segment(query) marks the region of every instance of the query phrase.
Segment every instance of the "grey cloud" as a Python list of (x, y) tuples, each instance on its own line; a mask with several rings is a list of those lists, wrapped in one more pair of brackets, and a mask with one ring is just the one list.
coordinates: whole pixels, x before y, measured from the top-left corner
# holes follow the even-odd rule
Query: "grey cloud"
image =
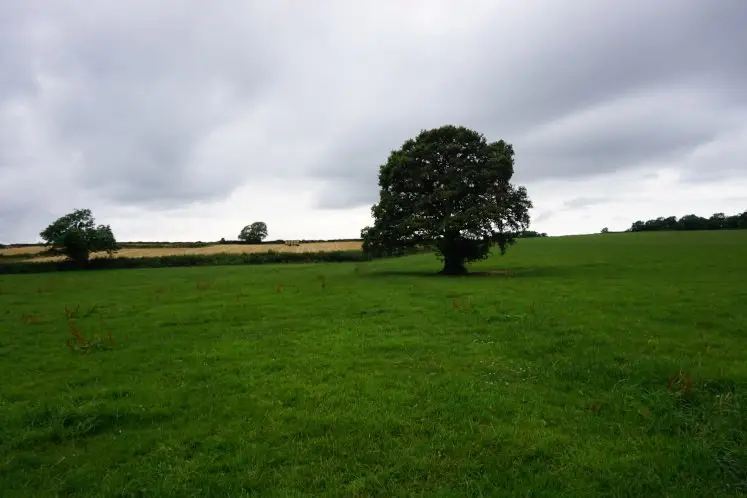
[[(576, 197), (565, 201), (559, 206), (556, 209), (543, 211), (539, 212), (536, 216), (532, 216), (532, 223), (540, 223), (551, 219), (558, 214), (562, 212), (581, 210), (588, 207), (606, 203), (612, 200), (608, 197)], [(583, 215), (579, 212), (579, 216)]]
[(575, 209), (588, 207), (610, 201), (608, 197), (577, 197), (564, 202), (562, 209)]
[(538, 223), (552, 218), (552, 217), (555, 213), (551, 211), (545, 211), (540, 213), (536, 216), (532, 216), (532, 220), (530, 220), (534, 223)]
[[(678, 116), (682, 113), (675, 109), (666, 109), (673, 104), (662, 106), (659, 116), (648, 111), (626, 116), (623, 109), (609, 113), (602, 119), (581, 121), (576, 124), (562, 122), (545, 132), (523, 137), (516, 141), (517, 151), (524, 151), (521, 157), (524, 167), (519, 170), (521, 179), (528, 181), (551, 178), (581, 177), (598, 174), (606, 174), (637, 167), (646, 162), (673, 160), (716, 138), (718, 134), (728, 130), (728, 125), (709, 120), (707, 114), (697, 114), (697, 120), (687, 116)], [(660, 98), (667, 102), (667, 95)], [(637, 102), (630, 102), (634, 107)]]
[(0, 55), (0, 104), (11, 99), (33, 91), (35, 87), (33, 72), (33, 60), (27, 56), (33, 49), (33, 41), (30, 31), (31, 26), (27, 19), (22, 15), (24, 8), (21, 3), (11, 2), (2, 2), (0, 6)]
[[(234, 18), (251, 21), (251, 16), (227, 8), (227, 2), (218, 2), (209, 9), (189, 10), (180, 2), (135, 2), (124, 4), (69, 2), (42, 10), (32, 1), (25, 10), (19, 2), (11, 2), (23, 25), (38, 26), (35, 44), (25, 40), (33, 29), (12, 38), (31, 52), (22, 55), (35, 62), (34, 91), (38, 97), (37, 108), (44, 116), (50, 142), (59, 145), (62, 153), (57, 166), (76, 170), (77, 185), (118, 203), (163, 205), (201, 199), (219, 198), (230, 192), (244, 173), (222, 164), (200, 164), (195, 157), (196, 146), (218, 126), (234, 117), (238, 110), (249, 113), (272, 83), (272, 51), (256, 49), (266, 41), (267, 27), (237, 22)], [(0, 163), (24, 167), (10, 157), (13, 147), (0, 152)], [(16, 96), (30, 80), (19, 76), (13, 83)], [(5, 18), (6, 23), (18, 22), (13, 17)]]
[[(473, 87), (476, 94), (485, 97), (486, 127), (495, 130), (495, 116), (508, 115), (513, 123), (520, 123), (531, 128), (538, 123), (602, 104), (618, 96), (664, 86), (676, 87), (685, 82), (691, 84), (696, 91), (703, 87), (714, 87), (715, 92), (727, 94), (731, 105), (736, 97), (744, 105), (747, 101), (741, 85), (747, 75), (747, 67), (741, 63), (747, 56), (747, 48), (743, 26), (747, 20), (747, 5), (723, 0), (708, 2), (668, 0), (657, 2), (636, 1), (612, 3), (589, 0), (570, 4), (556, 4), (539, 25), (544, 31), (527, 40), (514, 58), (515, 66), (509, 67), (487, 63), (484, 71), (492, 74), (485, 78), (473, 78), (467, 88)], [(497, 86), (499, 72), (504, 72), (511, 83)], [(501, 98), (487, 98), (491, 89)]]
[(373, 204), (378, 194), (378, 174), (380, 165), (386, 162), (391, 151), (397, 148), (406, 140), (421, 131), (417, 128), (401, 123), (390, 123), (385, 120), (385, 124), (357, 128), (342, 136), (336, 145), (323, 158), (320, 162), (314, 165), (313, 173), (323, 178), (328, 183), (317, 195), (317, 206), (322, 208), (337, 209)]
[[(551, 11), (510, 48), (501, 46), (490, 33), (479, 33), (475, 45), (485, 48), (466, 65), (446, 66), (450, 73), (467, 76), (445, 77), (438, 101), (424, 102), (423, 107), (398, 116), (394, 127), (416, 133), (432, 114), (426, 106), (441, 107), (442, 124), (448, 122), (472, 126), (484, 132), (490, 139), (505, 138), (517, 148), (517, 181), (532, 182), (550, 178), (578, 178), (645, 166), (658, 161), (672, 161), (732, 130), (736, 123), (747, 121), (747, 68), (742, 61), (747, 60), (747, 5), (737, 2), (628, 2), (615, 4), (587, 1), (546, 7)], [(345, 192), (346, 198), (375, 201), (376, 189), (369, 179), (389, 150), (402, 144), (371, 133), (364, 124), (358, 134), (372, 137), (369, 142), (379, 146), (365, 150), (352, 161), (350, 150), (343, 149), (326, 160), (328, 177), (339, 184), (326, 190), (325, 197), (333, 190)], [(339, 178), (339, 171), (347, 168), (358, 173)], [(350, 194), (351, 189), (368, 192), (368, 196)], [(622, 104), (616, 109), (609, 106), (617, 100)], [(366, 168), (355, 165), (368, 160)], [(604, 115), (594, 120), (595, 111)]]
[[(221, 165), (202, 165), (203, 171), (191, 169), (194, 150), (200, 140), (223, 122), (231, 118), (236, 109), (251, 106), (272, 82), (269, 64), (261, 52), (251, 50), (252, 39), (233, 40), (232, 44), (210, 42), (210, 28), (219, 29), (219, 23), (207, 14), (198, 20), (192, 16), (174, 20), (164, 15), (159, 21), (144, 25), (122, 26), (112, 31), (110, 23), (83, 26), (60, 52), (70, 89), (58, 102), (53, 114), (62, 141), (82, 153), (85, 166), (80, 173), (81, 184), (91, 189), (100, 189), (111, 199), (128, 203), (178, 201), (224, 195), (236, 184), (237, 171), (221, 170)], [(194, 33), (186, 28), (194, 21)]]
[[(23, 225), (80, 200), (112, 208), (125, 205), (159, 210), (224, 198), (238, 186), (271, 178), (319, 184), (315, 207), (340, 210), (376, 202), (378, 167), (394, 149), (423, 129), (450, 123), (474, 127), (491, 139), (506, 139), (517, 148), (517, 181), (530, 184), (553, 178), (572, 180), (638, 168), (644, 175), (658, 164), (676, 164), (686, 182), (722, 178), (744, 172), (744, 165), (733, 159), (744, 150), (723, 137), (735, 136), (747, 120), (747, 3), (731, 0), (677, 0), (612, 2), (527, 0), (519, 3), (475, 0), (461, 4), (437, 0), (402, 2), (259, 2), (252, 4), (221, 0), (209, 4), (171, 0), (119, 2), (8, 0), (0, 3), (0, 183), (0, 192), (25, 191), (25, 197), (6, 195), (0, 201), (0, 217), (7, 221), (22, 209), (33, 211)], [(0, 236), (38, 232), (37, 227), (20, 229), (4, 221)], [(53, 194), (64, 186), (67, 205)], [(44, 199), (58, 199), (43, 209)], [(703, 158), (714, 167), (701, 167)]]

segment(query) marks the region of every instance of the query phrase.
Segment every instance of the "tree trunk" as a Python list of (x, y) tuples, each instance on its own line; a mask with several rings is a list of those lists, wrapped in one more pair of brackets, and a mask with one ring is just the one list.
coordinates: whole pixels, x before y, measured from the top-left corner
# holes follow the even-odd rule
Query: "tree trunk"
[(462, 275), (467, 274), (467, 268), (466, 270), (464, 259), (452, 256), (448, 256), (444, 255), (444, 268), (440, 273), (444, 275)]

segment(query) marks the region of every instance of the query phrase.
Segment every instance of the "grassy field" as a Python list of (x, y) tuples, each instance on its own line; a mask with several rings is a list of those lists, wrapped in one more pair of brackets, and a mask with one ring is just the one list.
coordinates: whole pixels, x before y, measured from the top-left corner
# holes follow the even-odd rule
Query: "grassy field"
[[(122, 257), (135, 258), (157, 256), (165, 256), (191, 254), (247, 253), (272, 251), (281, 252), (319, 252), (361, 250), (361, 242), (317, 242), (290, 246), (283, 244), (217, 244), (204, 247), (190, 248), (169, 247), (137, 248), (124, 247), (115, 253), (114, 257)], [(41, 253), (47, 249), (45, 246), (23, 246), (21, 247), (0, 248), (0, 256), (15, 257), (27, 257)], [(48, 256), (40, 255), (25, 260), (35, 262), (64, 260), (65, 256)], [(109, 257), (105, 251), (91, 254), (91, 258)]]
[[(747, 231), (621, 234), (522, 240), (505, 255), (472, 266), (485, 274), (468, 277), (437, 277), (440, 264), (431, 254), (369, 263), (103, 271), (0, 277), (0, 497), (17, 496), (299, 496), (738, 496), (747, 492), (747, 352)], [(74, 329), (93, 341), (86, 353), (77, 345), (65, 346)]]

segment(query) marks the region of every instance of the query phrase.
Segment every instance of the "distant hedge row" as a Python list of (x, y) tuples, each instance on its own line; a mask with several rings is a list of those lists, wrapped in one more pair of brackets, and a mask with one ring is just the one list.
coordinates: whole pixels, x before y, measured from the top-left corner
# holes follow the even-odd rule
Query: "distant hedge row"
[(185, 267), (192, 266), (231, 265), (282, 263), (357, 262), (366, 261), (372, 259), (361, 251), (302, 252), (297, 253), (268, 251), (260, 253), (177, 255), (131, 258), (125, 257), (103, 258), (94, 258), (83, 264), (68, 260), (39, 262), (21, 261), (5, 263), (0, 262), (0, 274), (21, 274), (76, 270), (93, 270), (139, 268)]
[[(150, 242), (146, 241), (118, 242), (118, 246), (122, 248), (198, 248), (225, 244), (238, 245), (248, 244), (247, 242), (239, 240), (228, 240), (222, 239), (218, 241), (207, 242), (203, 241), (190, 241), (176, 242), (158, 241)], [(361, 238), (354, 238), (350, 239), (307, 239), (299, 240), (301, 244), (322, 243), (351, 242), (361, 242)], [(38, 246), (42, 243), (18, 243), (16, 244), (0, 244), (0, 248), (14, 248)], [(277, 240), (265, 241), (255, 245), (271, 245), (284, 244), (286, 240), (278, 239)]]
[[(201, 241), (185, 242), (145, 242), (141, 241), (127, 242), (119, 242), (118, 245), (122, 248), (198, 248), (225, 244), (238, 245), (271, 245), (284, 244), (285, 240), (280, 239), (267, 241), (263, 241), (259, 244), (255, 243), (249, 243), (239, 240), (228, 240), (222, 239), (219, 241), (205, 242)], [(303, 244), (318, 243), (353, 242), (360, 242), (362, 239), (353, 239), (307, 240), (306, 239), (298, 241)]]

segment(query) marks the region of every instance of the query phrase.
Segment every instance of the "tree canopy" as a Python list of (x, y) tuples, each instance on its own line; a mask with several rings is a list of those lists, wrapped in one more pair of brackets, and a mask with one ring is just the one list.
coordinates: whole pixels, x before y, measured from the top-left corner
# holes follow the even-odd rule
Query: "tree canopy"
[(497, 245), (503, 255), (529, 225), (529, 211), (532, 205), (525, 188), (510, 183), (514, 170), (514, 148), (503, 140), (489, 143), (482, 134), (461, 126), (446, 125), (439, 128), (421, 131), (416, 138), (407, 140), (399, 150), (392, 151), (387, 162), (379, 168), (380, 201), (371, 208), (375, 224), (362, 230), (363, 250), (375, 256), (399, 254), (418, 246), (433, 246), (444, 261), (443, 274), (458, 274), (466, 272), (466, 263), (487, 257), (492, 247)]
[(267, 226), (264, 222), (258, 221), (244, 227), (239, 234), (238, 239), (248, 243), (260, 243), (267, 237), (268, 233)]
[(59, 218), (41, 232), (40, 236), (52, 250), (60, 251), (71, 259), (80, 262), (87, 261), (91, 252), (104, 251), (111, 253), (117, 249), (116, 239), (109, 225), (96, 225), (90, 209), (75, 209), (74, 211)]

